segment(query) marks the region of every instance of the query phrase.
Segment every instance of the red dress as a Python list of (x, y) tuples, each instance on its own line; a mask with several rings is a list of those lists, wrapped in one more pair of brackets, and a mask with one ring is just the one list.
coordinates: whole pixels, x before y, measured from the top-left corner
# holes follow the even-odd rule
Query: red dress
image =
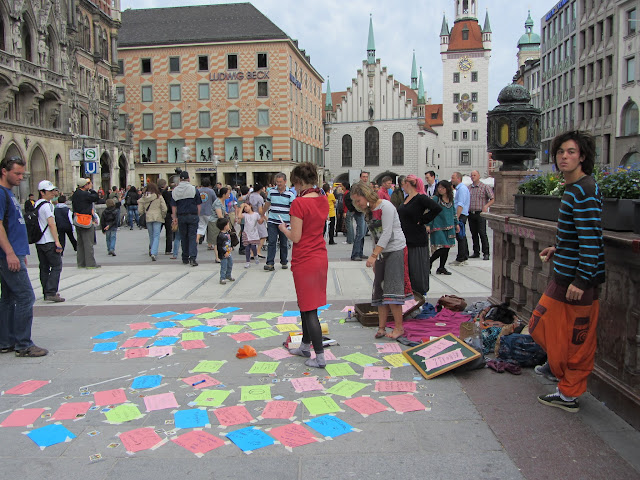
[(290, 215), (302, 219), (302, 234), (299, 242), (293, 244), (291, 266), (300, 311), (310, 311), (326, 304), (326, 293), (328, 262), (328, 256), (323, 232), (329, 210), (328, 199), (322, 195), (317, 197), (299, 197), (294, 200), (290, 209)]

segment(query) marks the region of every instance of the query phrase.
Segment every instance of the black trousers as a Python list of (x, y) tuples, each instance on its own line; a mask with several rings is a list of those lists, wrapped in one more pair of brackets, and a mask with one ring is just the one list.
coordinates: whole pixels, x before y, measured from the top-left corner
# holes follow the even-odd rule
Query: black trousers
[[(456, 260), (460, 262), (467, 260), (469, 257), (469, 252), (467, 239), (465, 231), (465, 236), (461, 238), (457, 237), (458, 247), (458, 251), (457, 255)], [(459, 218), (460, 222), (464, 225), (466, 225), (467, 219), (466, 215), (461, 214)]]
[(165, 234), (166, 239), (165, 248), (165, 253), (172, 253), (173, 247), (174, 232), (172, 230), (172, 219), (171, 215), (166, 215), (164, 225), (166, 236)]
[(489, 254), (489, 245), (486, 230), (486, 219), (481, 216), (481, 211), (479, 212), (469, 212), (468, 222), (472, 237), (473, 253), (475, 255), (479, 255), (481, 246), (482, 252), (485, 256)]

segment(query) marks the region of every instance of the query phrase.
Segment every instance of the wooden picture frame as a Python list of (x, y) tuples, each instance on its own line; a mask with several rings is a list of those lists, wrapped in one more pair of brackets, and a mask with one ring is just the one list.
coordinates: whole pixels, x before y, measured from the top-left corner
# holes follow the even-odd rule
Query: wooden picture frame
[[(438, 338), (403, 351), (403, 355), (426, 379), (430, 379), (474, 360), (480, 357), (481, 353), (476, 350), (454, 335), (449, 333)], [(430, 368), (427, 365), (427, 361), (448, 354), (455, 356), (456, 360), (447, 361), (449, 357), (444, 357), (429, 363), (437, 363), (446, 362)], [(428, 359), (418, 353), (431, 346), (438, 351), (428, 358)], [(446, 348), (440, 348), (445, 344)], [(454, 353), (459, 349), (460, 353)], [(442, 339), (444, 342), (438, 344)]]

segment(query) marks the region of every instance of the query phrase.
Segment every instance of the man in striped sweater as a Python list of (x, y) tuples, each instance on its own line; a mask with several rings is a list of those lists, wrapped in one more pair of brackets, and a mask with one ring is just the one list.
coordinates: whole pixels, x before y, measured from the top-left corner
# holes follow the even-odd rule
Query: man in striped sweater
[(561, 134), (553, 140), (551, 150), (557, 169), (563, 173), (565, 181), (565, 191), (560, 206), (555, 246), (545, 248), (540, 255), (543, 263), (553, 259), (553, 277), (535, 309), (529, 323), (530, 333), (535, 341), (546, 350), (549, 362), (535, 371), (558, 378), (557, 392), (537, 397), (540, 403), (576, 413), (579, 409), (577, 398), (586, 391), (588, 376), (593, 369), (596, 346), (596, 329), (599, 309), (598, 288), (605, 280), (604, 246), (601, 224), (601, 193), (592, 175), (595, 158), (595, 143), (593, 137), (585, 132), (573, 131)]

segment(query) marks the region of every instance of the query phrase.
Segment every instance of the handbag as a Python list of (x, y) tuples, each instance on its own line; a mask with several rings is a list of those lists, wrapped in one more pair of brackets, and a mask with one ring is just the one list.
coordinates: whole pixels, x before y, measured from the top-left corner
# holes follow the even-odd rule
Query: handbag
[(230, 238), (232, 247), (236, 247), (239, 243), (238, 235), (237, 234), (233, 225), (231, 225), (230, 228)]
[(442, 308), (447, 308), (448, 310), (461, 312), (464, 311), (467, 306), (467, 302), (462, 298), (455, 295), (443, 295), (438, 301), (436, 306), (439, 311)]
[(143, 213), (139, 215), (139, 219), (138, 226), (146, 228), (147, 221), (146, 220), (146, 214), (151, 206), (151, 205), (157, 198), (153, 200), (152, 200), (147, 207)]
[(73, 222), (75, 226), (81, 228), (86, 229), (90, 228), (93, 222), (93, 214), (85, 214), (73, 213)]

